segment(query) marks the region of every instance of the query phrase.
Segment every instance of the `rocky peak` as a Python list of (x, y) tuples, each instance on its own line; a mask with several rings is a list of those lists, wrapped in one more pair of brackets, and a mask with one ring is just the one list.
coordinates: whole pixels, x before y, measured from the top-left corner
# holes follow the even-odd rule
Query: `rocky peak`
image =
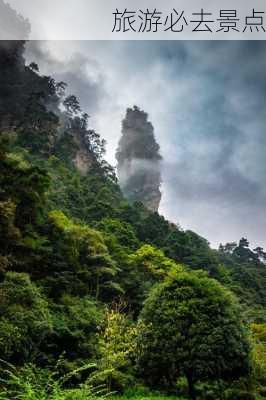
[(161, 198), (160, 186), (161, 182), (161, 178), (160, 163), (161, 157), (159, 153), (159, 146), (155, 139), (153, 126), (148, 119), (148, 114), (141, 110), (136, 106), (131, 109), (127, 109), (126, 115), (122, 123), (122, 134), (116, 154), (118, 175), (121, 188), (125, 196), (131, 201), (140, 201), (149, 209), (153, 211), (158, 211)]

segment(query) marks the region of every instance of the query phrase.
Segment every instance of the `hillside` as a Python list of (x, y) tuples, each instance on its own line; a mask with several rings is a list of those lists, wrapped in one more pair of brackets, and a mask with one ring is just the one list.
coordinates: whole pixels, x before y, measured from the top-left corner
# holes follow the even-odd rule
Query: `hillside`
[[(89, 116), (82, 111), (77, 98), (66, 94), (66, 84), (39, 74), (38, 67), (34, 62), (27, 67), (23, 57), (24, 42), (0, 43), (0, 167), (0, 347), (3, 364), (2, 374), (7, 374), (6, 362), (32, 383), (37, 376), (40, 383), (56, 364), (59, 377), (79, 369), (62, 388), (68, 393), (61, 399), (78, 399), (93, 398), (93, 394), (69, 392), (88, 380), (93, 385), (104, 384), (108, 391), (126, 392), (130, 388), (143, 387), (176, 395), (205, 399), (251, 399), (265, 390), (265, 333), (266, 277), (265, 254), (262, 248), (251, 250), (246, 239), (220, 246), (219, 250), (211, 249), (207, 240), (168, 221), (161, 215), (146, 208), (142, 203), (127, 200), (120, 189), (114, 169), (104, 160), (105, 143), (97, 132), (89, 127)], [(3, 385), (3, 399), (18, 397), (16, 384), (9, 381), (8, 385)], [(156, 310), (161, 310), (157, 331)], [(173, 349), (179, 349), (174, 359), (170, 357)], [(88, 370), (84, 365), (93, 364)]]

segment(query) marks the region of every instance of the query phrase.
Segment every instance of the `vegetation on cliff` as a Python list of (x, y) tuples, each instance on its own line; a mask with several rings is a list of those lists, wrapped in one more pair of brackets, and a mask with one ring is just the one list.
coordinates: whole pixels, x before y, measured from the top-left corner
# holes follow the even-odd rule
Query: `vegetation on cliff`
[[(218, 250), (211, 249), (207, 241), (192, 231), (185, 231), (133, 198), (128, 202), (121, 192), (113, 169), (104, 159), (104, 142), (96, 132), (88, 127), (88, 116), (83, 113), (76, 98), (65, 94), (66, 85), (40, 75), (36, 63), (26, 66), (23, 59), (23, 42), (0, 45), (0, 112), (1, 116), (0, 165), (0, 338), (1, 364), (0, 399), (92, 399), (103, 390), (128, 393), (130, 388), (147, 394), (147, 389), (192, 399), (254, 399), (256, 394), (265, 394), (265, 335), (266, 269), (263, 249), (251, 250), (246, 239), (242, 238), (238, 244), (225, 244)], [(159, 161), (157, 146), (155, 160)]]

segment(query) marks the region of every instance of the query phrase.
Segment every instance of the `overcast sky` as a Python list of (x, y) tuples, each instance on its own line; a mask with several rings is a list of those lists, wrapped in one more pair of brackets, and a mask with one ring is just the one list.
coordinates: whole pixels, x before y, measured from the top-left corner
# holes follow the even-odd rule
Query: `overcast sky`
[(127, 107), (137, 105), (149, 114), (163, 158), (163, 171), (162, 198), (160, 213), (185, 229), (190, 229), (207, 238), (215, 248), (221, 242), (234, 241), (245, 235), (254, 245), (266, 246), (266, 158), (266, 42), (231, 41), (215, 42), (166, 41), (162, 42), (147, 41), (99, 42), (54, 42), (28, 43), (27, 61), (38, 61), (41, 72), (68, 83), (69, 92), (78, 96), (84, 109), (91, 117), (90, 124), (108, 141), (107, 160), (115, 166), (114, 155), (121, 132), (121, 122)]

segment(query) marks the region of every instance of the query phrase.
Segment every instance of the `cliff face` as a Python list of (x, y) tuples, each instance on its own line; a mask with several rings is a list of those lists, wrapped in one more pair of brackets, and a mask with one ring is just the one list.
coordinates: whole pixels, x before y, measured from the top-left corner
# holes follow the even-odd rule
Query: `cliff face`
[(84, 118), (68, 115), (66, 111), (62, 111), (59, 106), (63, 101), (57, 93), (57, 83), (50, 78), (38, 74), (38, 67), (31, 66), (26, 66), (23, 55), (25, 42), (21, 41), (1, 41), (0, 46), (0, 89), (1, 93), (0, 100), (0, 134), (8, 134), (15, 137), (19, 144), (31, 151), (37, 152), (46, 157), (53, 155), (66, 159), (73, 163), (82, 174), (86, 175), (95, 160), (94, 155), (86, 138), (87, 132), (87, 128)]
[(75, 166), (80, 172), (82, 175), (86, 175), (90, 169), (91, 166), (93, 162), (93, 160), (90, 154), (85, 150), (81, 148), (76, 152), (75, 158), (74, 156), (73, 162)]
[(158, 211), (161, 198), (160, 186), (161, 182), (160, 163), (161, 157), (159, 153), (159, 146), (156, 141), (154, 135), (154, 129), (152, 125), (148, 120), (148, 114), (136, 107), (127, 110), (125, 118), (122, 122), (122, 135), (117, 149), (116, 158), (118, 162), (117, 168), (120, 185), (125, 196), (131, 201), (141, 201), (146, 207), (152, 211)]
[(75, 166), (79, 171), (82, 175), (86, 175), (95, 161), (95, 158), (93, 154), (88, 148), (85, 141), (83, 136), (81, 135), (79, 131), (74, 131), (72, 134), (72, 138), (74, 145), (75, 143), (75, 148), (73, 152), (72, 161)]

